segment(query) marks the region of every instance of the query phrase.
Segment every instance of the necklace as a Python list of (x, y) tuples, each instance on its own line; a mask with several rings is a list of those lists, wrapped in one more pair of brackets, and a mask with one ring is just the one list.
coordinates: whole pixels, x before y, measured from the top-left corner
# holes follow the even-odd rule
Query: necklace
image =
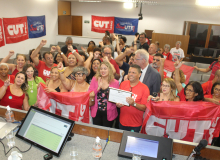
[(31, 87), (28, 85), (31, 93), (33, 93), (33, 80), (31, 86)]

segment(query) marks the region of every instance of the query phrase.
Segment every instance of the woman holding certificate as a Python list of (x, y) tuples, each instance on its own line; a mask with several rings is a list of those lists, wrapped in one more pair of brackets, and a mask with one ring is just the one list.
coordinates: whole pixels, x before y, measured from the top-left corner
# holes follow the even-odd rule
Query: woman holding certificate
[(118, 88), (119, 88), (119, 83), (118, 81), (114, 79), (114, 76), (112, 68), (109, 62), (102, 62), (96, 74), (91, 81), (89, 91), (94, 91), (95, 95), (94, 104), (95, 105), (91, 106), (91, 115), (93, 119), (93, 124), (102, 126), (111, 127), (112, 127), (114, 119), (118, 116), (117, 110), (116, 108), (116, 104), (108, 101), (108, 99), (109, 87)]

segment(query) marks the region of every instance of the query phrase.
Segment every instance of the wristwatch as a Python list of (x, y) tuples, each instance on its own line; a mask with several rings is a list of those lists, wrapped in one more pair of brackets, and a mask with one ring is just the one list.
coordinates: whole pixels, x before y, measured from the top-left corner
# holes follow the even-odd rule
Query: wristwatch
[(135, 101), (133, 106), (136, 107), (136, 104)]

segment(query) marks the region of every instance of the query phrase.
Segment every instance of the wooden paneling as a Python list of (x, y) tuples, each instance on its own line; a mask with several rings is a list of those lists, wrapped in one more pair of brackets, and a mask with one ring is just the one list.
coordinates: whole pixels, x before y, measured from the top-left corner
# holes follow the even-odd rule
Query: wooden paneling
[(72, 35), (72, 21), (71, 16), (58, 16), (58, 35)]
[(72, 35), (82, 36), (82, 16), (72, 16)]
[[(58, 16), (61, 15), (71, 15), (71, 2), (67, 1), (58, 1)], [(64, 10), (66, 13), (67, 14), (64, 14)]]
[(145, 30), (145, 32), (146, 34), (149, 39), (152, 39), (152, 32), (153, 34), (154, 30)]
[(189, 37), (191, 36), (187, 35), (176, 35), (170, 34), (156, 33), (152, 33), (152, 43), (156, 42), (154, 41), (159, 41), (160, 44), (160, 48), (164, 48), (165, 43), (166, 44), (168, 44), (172, 47), (171, 48), (175, 47), (175, 45), (177, 41), (181, 41), (181, 47), (184, 51), (185, 57), (188, 57), (187, 53), (189, 41)]

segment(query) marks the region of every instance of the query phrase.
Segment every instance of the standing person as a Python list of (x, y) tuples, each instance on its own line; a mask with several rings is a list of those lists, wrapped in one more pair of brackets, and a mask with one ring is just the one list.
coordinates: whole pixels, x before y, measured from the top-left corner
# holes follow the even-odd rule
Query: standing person
[(36, 68), (38, 71), (38, 76), (42, 78), (45, 81), (50, 78), (50, 71), (52, 67), (57, 66), (57, 64), (54, 64), (53, 61), (53, 54), (50, 52), (45, 52), (43, 55), (43, 57), (45, 61), (43, 61), (39, 60), (39, 58), (38, 54), (42, 47), (46, 44), (47, 40), (43, 40), (45, 39), (41, 40), (40, 45), (35, 49), (31, 55), (31, 58), (36, 67)]
[[(16, 58), (16, 63), (18, 64), (8, 64), (9, 68), (9, 70), (13, 73), (10, 75), (14, 75), (15, 76), (18, 72), (22, 71), (24, 66), (26, 63), (26, 56), (22, 54), (18, 54)], [(6, 57), (2, 59), (1, 63), (6, 63), (10, 58), (10, 57), (14, 55), (14, 51), (12, 50), (10, 51), (9, 52), (9, 53)]]
[(150, 55), (154, 56), (157, 52), (157, 45), (155, 43), (151, 43), (148, 50), (149, 55)]
[(7, 64), (5, 63), (1, 63), (0, 66), (0, 87), (2, 87), (3, 86), (5, 81), (8, 80), (9, 80), (11, 84), (14, 83), (15, 76), (14, 75), (10, 75), (8, 74), (9, 70), (9, 68)]
[(199, 68), (196, 66), (194, 66), (195, 69), (199, 71), (207, 73), (208, 72), (212, 70), (209, 80), (210, 81), (212, 81), (213, 80), (215, 76), (215, 72), (219, 69), (220, 69), (220, 56), (219, 56), (217, 61), (215, 61), (207, 68)]
[(87, 77), (87, 83), (90, 84), (93, 77), (94, 77), (98, 70), (100, 66), (101, 62), (101, 60), (99, 59), (93, 59), (92, 62), (90, 70), (90, 73)]
[(114, 47), (111, 42), (111, 38), (109, 36), (105, 36), (104, 35), (103, 40), (102, 42), (99, 42), (99, 45), (103, 48), (106, 44), (111, 50), (111, 57), (114, 57)]
[(93, 124), (102, 126), (111, 127), (112, 127), (113, 123), (113, 122), (118, 115), (117, 111), (116, 104), (108, 101), (108, 99), (109, 87), (118, 88), (119, 88), (119, 83), (118, 81), (114, 79), (112, 68), (109, 62), (102, 62), (100, 67), (96, 74), (91, 81), (89, 91), (94, 91), (95, 95), (95, 100), (94, 98), (95, 103), (92, 107), (91, 105), (91, 115), (93, 118)]
[[(135, 51), (139, 49), (146, 49), (144, 50), (148, 51), (149, 46), (147, 42), (146, 41), (146, 37), (147, 39), (146, 33), (142, 32), (140, 35), (135, 37), (134, 40), (134, 51)], [(137, 47), (137, 41), (139, 37), (140, 43), (140, 45), (138, 49)]]
[(135, 64), (139, 65), (141, 68), (142, 73), (140, 79), (141, 82), (148, 86), (148, 87), (152, 96), (153, 92), (157, 92), (158, 93), (160, 91), (161, 79), (160, 73), (155, 69), (149, 65), (149, 55), (147, 51), (143, 49), (140, 49), (135, 52), (134, 63)]
[(116, 103), (116, 107), (120, 108), (119, 127), (121, 129), (129, 131), (139, 132), (141, 128), (143, 120), (143, 115), (146, 108), (147, 99), (150, 94), (148, 87), (144, 84), (139, 81), (139, 79), (141, 75), (141, 70), (140, 66), (134, 64), (130, 66), (129, 70), (128, 75), (129, 80), (122, 82), (119, 89), (132, 92), (132, 97), (126, 97), (126, 101), (129, 105), (130, 106), (126, 106), (122, 104), (118, 103)]
[(8, 106), (8, 105), (12, 108), (18, 109), (23, 110), (21, 109), (28, 111), (29, 109), (28, 101), (28, 97), (26, 96), (25, 92), (27, 89), (27, 75), (24, 73), (26, 72), (20, 71), (22, 72), (18, 72), (15, 76), (15, 79), (14, 84), (11, 84), (9, 80), (6, 80), (4, 84), (0, 89), (0, 96), (1, 102), (0, 100), (0, 105), (4, 106)]
[(177, 59), (181, 62), (185, 56), (184, 53), (184, 51), (180, 48), (181, 44), (181, 41), (177, 41), (176, 43), (176, 47), (172, 48), (170, 51), (170, 52), (172, 55), (172, 61), (174, 61), (174, 63)]
[(124, 52), (127, 46), (126, 47), (127, 38), (125, 36), (121, 36), (120, 39), (120, 44), (122, 45), (122, 49), (121, 52)]
[(36, 106), (37, 98), (37, 88), (39, 83), (41, 82), (45, 84), (44, 80), (40, 77), (36, 76), (35, 68), (30, 64), (26, 64), (23, 69), (23, 70), (26, 74), (27, 76), (28, 86), (27, 93), (29, 98), (28, 100), (29, 106)]
[[(182, 85), (182, 86), (184, 89), (186, 85), (185, 84), (185, 80), (186, 82), (185, 76), (182, 70), (179, 69), (179, 81)], [(172, 73), (171, 78), (175, 81), (176, 81), (175, 78), (175, 69)], [(178, 90), (176, 88), (176, 96), (178, 94)]]
[(67, 37), (65, 43), (66, 45), (61, 48), (61, 50), (67, 57), (68, 51), (68, 46), (72, 46), (72, 48), (78, 52), (77, 47), (73, 45), (73, 41), (71, 37)]
[(63, 85), (60, 79), (60, 77), (59, 72), (57, 67), (52, 67), (54, 68), (51, 68), (50, 76), (51, 78), (46, 81), (46, 86), (48, 87), (43, 90), (46, 90), (44, 91), (48, 93), (51, 92), (68, 92), (68, 91)]
[(164, 52), (161, 54), (163, 54), (165, 59), (167, 60), (171, 60), (172, 62), (172, 54), (170, 52), (170, 45), (169, 44), (165, 44), (164, 47)]

